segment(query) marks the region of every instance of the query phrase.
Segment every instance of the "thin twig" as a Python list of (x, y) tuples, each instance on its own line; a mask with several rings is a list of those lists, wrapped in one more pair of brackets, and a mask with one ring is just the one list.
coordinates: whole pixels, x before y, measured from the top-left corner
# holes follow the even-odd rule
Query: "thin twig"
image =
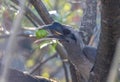
[[(35, 27), (37, 22), (38, 25), (44, 25), (44, 23), (39, 19), (39, 17), (37, 17), (28, 7), (25, 6), (26, 13), (25, 14), (27, 18), (30, 19), (30, 20), (32, 23), (35, 23)], [(16, 4), (19, 5), (19, 2), (17, 0), (10, 0)], [(35, 22), (33, 22), (34, 20)], [(36, 22), (36, 23), (35, 22)]]
[(48, 58), (42, 62), (35, 65), (34, 68), (29, 71), (29, 74), (32, 74), (37, 70), (43, 65), (50, 60), (56, 57), (58, 55), (56, 54)]
[[(24, 34), (20, 33), (22, 34), (17, 34), (17, 37), (28, 37), (32, 38), (37, 39), (36, 36), (27, 34)], [(0, 35), (0, 39), (3, 38), (8, 38), (12, 35), (8, 34), (3, 34), (5, 35)]]
[[(31, 12), (33, 11), (29, 11), (30, 14), (31, 13), (31, 15), (34, 15), (32, 16), (27, 15), (28, 12), (25, 13), (27, 14), (25, 14), (29, 21), (36, 27), (38, 27), (38, 26), (35, 21), (34, 22), (32, 18), (36, 19), (38, 19), (33, 17), (35, 16), (33, 12), (32, 14)], [(19, 9), (17, 8), (13, 5), (11, 5), (11, 7), (17, 10)], [(13, 0), (13, 2), (14, 2), (14, 1)], [(26, 8), (26, 10), (27, 10), (27, 9)]]
[[(66, 81), (67, 82), (69, 82), (69, 77), (67, 67), (64, 60), (62, 61), (64, 70)], [(61, 60), (62, 60), (62, 59), (61, 58)]]

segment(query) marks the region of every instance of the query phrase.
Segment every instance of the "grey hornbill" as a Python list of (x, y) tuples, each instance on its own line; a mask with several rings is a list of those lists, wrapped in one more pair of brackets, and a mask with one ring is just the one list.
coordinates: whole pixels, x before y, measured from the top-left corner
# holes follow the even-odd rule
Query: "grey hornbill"
[[(39, 28), (38, 29), (44, 29), (52, 32), (52, 36), (51, 36), (52, 38), (57, 38), (58, 40), (63, 40), (62, 44), (63, 44), (69, 56), (68, 56), (68, 59), (70, 60), (70, 66), (74, 67), (75, 77), (77, 75), (79, 78), (83, 78), (83, 81), (80, 80), (77, 78), (81, 82), (86, 82), (89, 77), (89, 74), (91, 72), (92, 68), (94, 66), (95, 58), (96, 57), (96, 49), (94, 47), (90, 47), (90, 46), (83, 46), (83, 47), (81, 47), (81, 43), (80, 40), (81, 38), (79, 37), (79, 34), (78, 34), (79, 33), (73, 30), (73, 29), (69, 28), (69, 26), (61, 24), (57, 22), (53, 22), (52, 24), (46, 25)], [(72, 71), (73, 69), (71, 69), (71, 67), (70, 67), (70, 69)], [(74, 82), (77, 82), (76, 80)], [(74, 66), (72, 66), (73, 64)], [(64, 41), (66, 41), (64, 42)], [(80, 63), (78, 64), (78, 63)], [(79, 74), (81, 74), (79, 75)], [(61, 41), (60, 41), (61, 42)], [(67, 44), (67, 45), (66, 45)], [(71, 72), (72, 73), (72, 72)], [(80, 77), (79, 77), (80, 76)]]
[[(51, 38), (56, 38), (60, 40), (65, 40), (63, 41), (72, 42), (69, 40), (75, 40), (73, 41), (77, 42), (77, 39), (75, 35), (73, 34), (75, 33), (72, 33), (69, 27), (65, 25), (63, 25), (57, 22), (53, 22), (52, 24), (46, 25), (43, 26), (38, 29), (42, 29), (49, 30), (53, 33), (53, 35), (49, 37)], [(87, 57), (89, 61), (93, 63), (95, 61), (96, 53), (96, 48), (89, 46), (85, 46), (82, 50), (83, 54)]]

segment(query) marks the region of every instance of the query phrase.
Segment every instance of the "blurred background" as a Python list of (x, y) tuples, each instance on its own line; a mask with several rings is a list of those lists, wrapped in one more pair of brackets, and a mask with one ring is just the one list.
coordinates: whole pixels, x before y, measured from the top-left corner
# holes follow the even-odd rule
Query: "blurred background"
[[(39, 25), (33, 22), (32, 24), (30, 18), (30, 17), (25, 15), (22, 20), (21, 26), (19, 27), (23, 28), (19, 31), (20, 37), (19, 35), (16, 39), (16, 44), (15, 42), (16, 49), (14, 50), (11, 63), (10, 68), (16, 69), (30, 74), (41, 76), (54, 79), (61, 82), (66, 82), (65, 79), (65, 75), (62, 61), (55, 49), (57, 44), (57, 41), (53, 41), (49, 40), (38, 42), (40, 43), (35, 42), (37, 38), (33, 37), (32, 38), (28, 37), (28, 35), (32, 35), (34, 36), (36, 32), (36, 31), (32, 29), (35, 29), (40, 26)], [(42, 0), (48, 11), (54, 20), (60, 23), (72, 26), (73, 29), (78, 30), (80, 30), (79, 29), (81, 25), (81, 21), (85, 11), (87, 4), (86, 5), (86, 0)], [(19, 12), (18, 10), (19, 6), (16, 4), (17, 0), (13, 0), (7, 1), (1, 0), (0, 3), (0, 62), (4, 64), (4, 54), (6, 50), (7, 43), (9, 42), (9, 35), (12, 29), (12, 23), (14, 19), (15, 19)], [(42, 21), (42, 20), (33, 6), (28, 2), (26, 2), (26, 7), (30, 9), (34, 14), (34, 15), (38, 17), (38, 19)], [(98, 9), (97, 14), (98, 15), (96, 23), (98, 28), (100, 28), (100, 13), (99, 9)], [(71, 82), (71, 80), (70, 73), (68, 72), (68, 77)], [(97, 7), (99, 8), (100, 4), (99, 0), (97, 4)], [(67, 69), (69, 71), (68, 66), (70, 65), (66, 63)], [(93, 44), (94, 48), (98, 46)]]

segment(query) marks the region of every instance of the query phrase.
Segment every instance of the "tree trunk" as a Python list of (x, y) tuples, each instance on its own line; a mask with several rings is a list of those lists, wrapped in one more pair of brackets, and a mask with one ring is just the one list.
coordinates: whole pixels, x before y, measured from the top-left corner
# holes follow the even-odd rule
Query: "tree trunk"
[(119, 29), (120, 23), (120, 0), (102, 0), (102, 19), (101, 24), (102, 22), (102, 28), (100, 37), (100, 41), (98, 51), (98, 53), (94, 67), (89, 79), (89, 82), (106, 82), (106, 81), (108, 74), (111, 64), (111, 62), (113, 58), (114, 55), (117, 42), (120, 37), (120, 27)]
[(84, 14), (81, 22), (80, 31), (84, 32), (83, 33), (83, 36), (82, 36), (85, 43), (86, 44), (88, 44), (91, 36), (93, 32), (93, 30), (96, 25), (96, 21), (97, 7), (97, 0), (86, 0), (86, 8), (84, 10)]

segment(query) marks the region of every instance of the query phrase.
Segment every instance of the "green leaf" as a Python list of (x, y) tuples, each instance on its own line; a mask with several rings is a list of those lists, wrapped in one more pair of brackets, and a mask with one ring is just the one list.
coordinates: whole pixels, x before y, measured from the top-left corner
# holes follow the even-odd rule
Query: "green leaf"
[(57, 42), (52, 44), (49, 46), (49, 52), (50, 54), (54, 54), (56, 51), (56, 47), (58, 43)]
[(41, 38), (43, 38), (47, 36), (48, 34), (48, 32), (47, 31), (42, 29), (43, 30), (37, 30), (35, 34), (36, 34), (36, 37), (40, 39)]

